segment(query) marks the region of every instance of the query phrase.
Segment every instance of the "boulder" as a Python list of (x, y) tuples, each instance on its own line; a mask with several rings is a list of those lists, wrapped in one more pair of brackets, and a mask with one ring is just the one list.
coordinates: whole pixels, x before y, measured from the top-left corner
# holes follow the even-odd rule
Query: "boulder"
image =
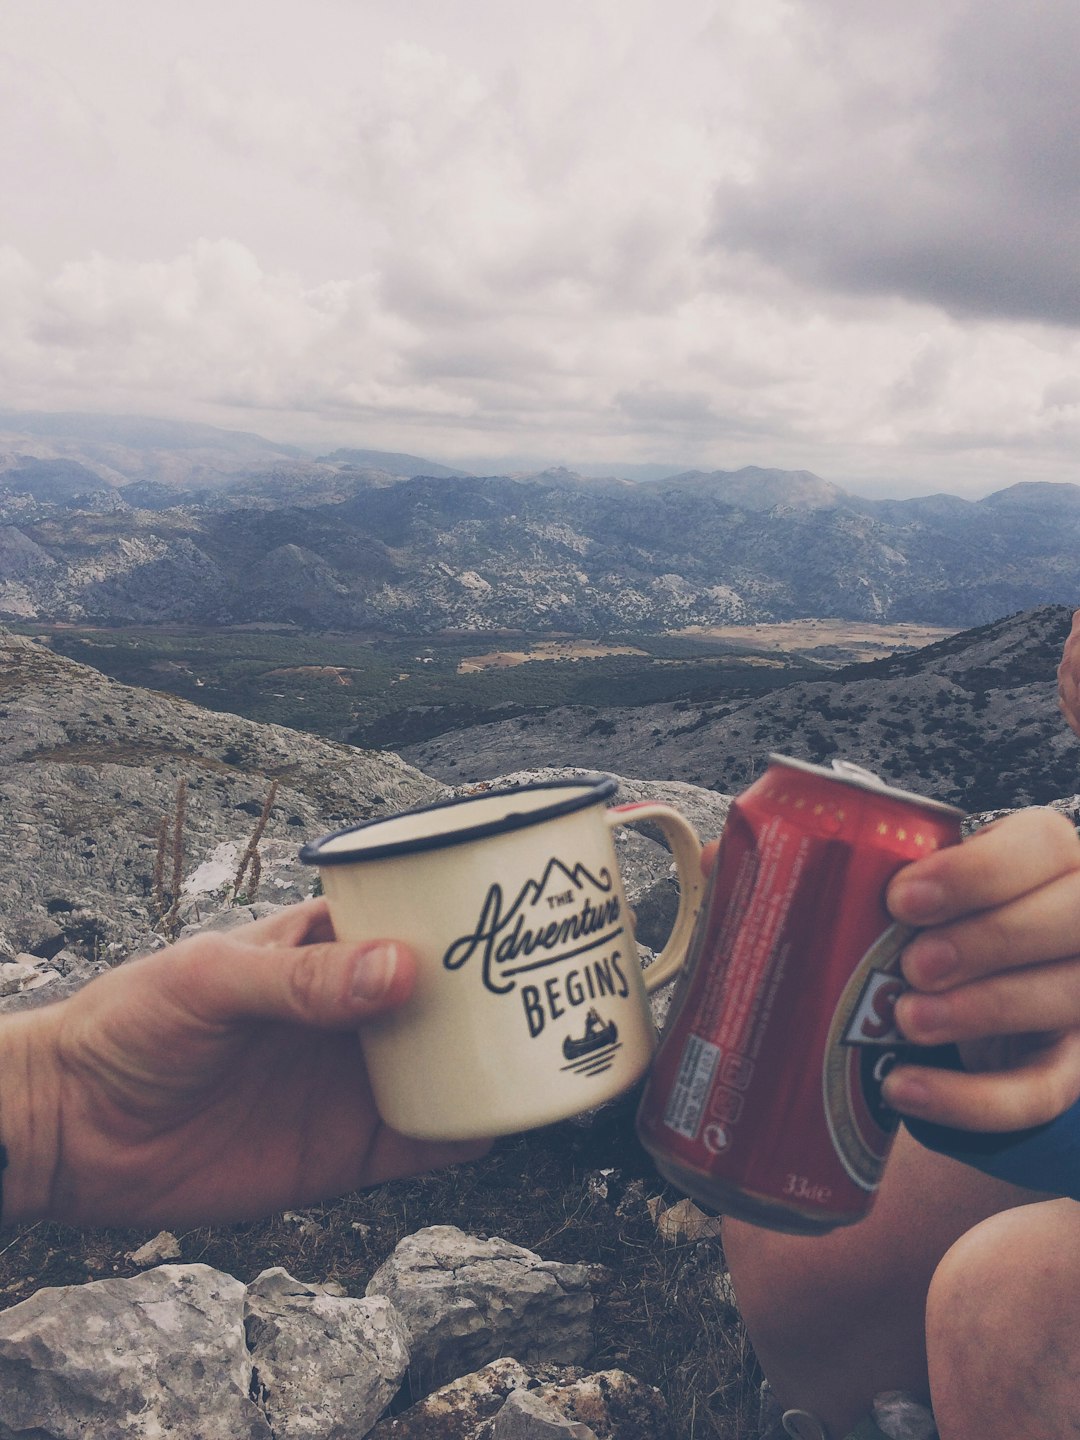
[(656, 1226), (658, 1234), (669, 1243), (675, 1244), (720, 1238), (722, 1231), (721, 1217), (708, 1215), (686, 1197), (667, 1207), (657, 1196), (646, 1203)]
[(250, 1396), (251, 1364), (243, 1330), (244, 1286), (240, 1281), (204, 1265), (162, 1266), (133, 1279), (110, 1279), (77, 1286), (44, 1289), (0, 1315), (0, 1440), (31, 1434), (38, 1440), (145, 1440), (149, 1436), (179, 1440), (274, 1440), (267, 1418)]
[[(595, 1435), (596, 1440), (664, 1440), (670, 1433), (670, 1422), (665, 1401), (659, 1390), (620, 1370), (609, 1370), (588, 1374), (571, 1374), (540, 1382), (533, 1392), (539, 1400), (571, 1423), (581, 1425), (587, 1435)], [(494, 1429), (490, 1440), (503, 1440), (502, 1432)], [(510, 1401), (497, 1418), (500, 1422)], [(481, 1433), (476, 1440), (488, 1440)]]
[(883, 1433), (891, 1440), (936, 1440), (937, 1432), (935, 1420), (931, 1411), (905, 1391), (884, 1391), (874, 1397), (872, 1409), (875, 1421)]
[(149, 1268), (167, 1261), (180, 1260), (182, 1253), (181, 1248), (176, 1236), (170, 1231), (161, 1231), (152, 1239), (136, 1249), (127, 1253), (126, 1258), (133, 1264), (143, 1268)]
[(584, 1362), (592, 1348), (591, 1320), (593, 1305), (586, 1266), (544, 1261), (531, 1251), (498, 1238), (478, 1239), (453, 1226), (432, 1226), (405, 1238), (367, 1284), (366, 1295), (388, 1297), (400, 1314), (409, 1333), (411, 1354), (410, 1381), (414, 1393), (424, 1393), (453, 1377), (466, 1373), (500, 1357), (574, 1364)]
[(300, 1283), (279, 1267), (263, 1271), (248, 1289), (245, 1307), (245, 1328), (254, 1368), (252, 1386), (271, 1425), (274, 1440), (351, 1440), (366, 1435), (398, 1390), (409, 1361), (407, 1331), (389, 1301), (384, 1298), (354, 1299), (334, 1294), (328, 1287)]
[(0, 997), (16, 994), (38, 978), (39, 972), (36, 966), (28, 963), (20, 955), (19, 959), (0, 962)]

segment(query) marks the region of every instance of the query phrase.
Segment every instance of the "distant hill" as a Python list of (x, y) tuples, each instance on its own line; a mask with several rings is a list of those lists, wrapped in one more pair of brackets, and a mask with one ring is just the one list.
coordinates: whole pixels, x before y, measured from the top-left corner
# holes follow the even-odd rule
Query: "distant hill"
[(0, 493), (29, 496), (38, 502), (68, 504), (80, 499), (88, 509), (101, 509), (101, 490), (114, 490), (127, 507), (159, 510), (185, 503), (208, 503), (223, 492), (271, 502), (332, 503), (354, 493), (357, 479), (371, 485), (420, 474), (449, 478), (467, 473), (420, 457), (378, 450), (342, 449), (319, 459), (297, 447), (269, 441), (259, 435), (191, 422), (130, 416), (0, 411)]
[(304, 452), (251, 433), (229, 430), (203, 424), (132, 416), (116, 416), (61, 412), (56, 413), (0, 411), (0, 471), (22, 468), (28, 459), (52, 462), (76, 462), (95, 478), (97, 487), (120, 487), (138, 480), (175, 485), (184, 490), (227, 483), (231, 477), (302, 457)]
[(15, 495), (27, 495), (44, 502), (63, 503), (82, 496), (88, 496), (102, 488), (102, 481), (96, 472), (74, 460), (41, 458), (30, 456), (20, 456), (18, 462), (0, 470), (0, 491)]
[(655, 489), (702, 496), (751, 511), (766, 511), (779, 507), (802, 509), (828, 509), (850, 502), (852, 498), (838, 486), (804, 470), (788, 471), (749, 466), (736, 471), (688, 472), (650, 482)]
[(134, 450), (188, 450), (209, 447), (241, 453), (273, 451), (280, 454), (296, 455), (302, 452), (293, 447), (270, 441), (255, 433), (217, 427), (197, 422), (151, 417), (99, 414), (83, 412), (29, 412), (0, 410), (0, 434), (38, 437), (66, 444), (113, 444), (127, 446)]
[(444, 477), (464, 476), (470, 472), (442, 465), (432, 461), (408, 454), (365, 449), (344, 448), (336, 450), (320, 458), (322, 462), (338, 465), (347, 465), (395, 476), (410, 478), (417, 475)]
[(809, 617), (966, 627), (1046, 603), (1070, 603), (1080, 596), (1080, 485), (1021, 484), (974, 502), (943, 495), (888, 502), (856, 497), (811, 472), (752, 467), (633, 480), (557, 468), (519, 475), (470, 475), (418, 456), (364, 448), (335, 450), (319, 458), (238, 431), (129, 417), (8, 414), (0, 414), (0, 616), (100, 623), (291, 623), (306, 627), (420, 632), (505, 629), (600, 636)]
[[(1021, 487), (975, 502), (944, 498), (876, 503), (833, 494), (800, 474), (792, 484), (796, 501), (758, 509), (713, 477), (649, 484), (576, 478), (566, 470), (528, 478), (419, 475), (408, 479), (344, 464), (292, 462), (189, 493), (159, 479), (86, 497), (58, 498), (72, 488), (71, 476), (50, 475), (37, 495), (0, 490), (0, 616), (116, 624), (179, 620), (201, 623), (290, 622), (306, 627), (387, 630), (402, 633), (510, 629), (596, 636), (811, 617), (964, 627), (1046, 603), (1072, 603), (1080, 593), (1080, 486)], [(783, 492), (783, 472), (770, 472), (758, 498)]]
[(486, 779), (516, 767), (576, 763), (631, 776), (665, 776), (729, 793), (743, 788), (760, 771), (773, 751), (823, 763), (834, 757), (846, 758), (882, 774), (891, 783), (977, 810), (1044, 802), (1080, 792), (1080, 744), (1058, 712), (1055, 673), (1071, 618), (1069, 606), (1047, 606), (970, 630), (918, 651), (833, 672), (827, 679), (794, 684), (757, 698), (741, 697), (701, 704), (686, 701), (635, 707), (563, 707), (451, 732), (421, 744), (400, 747), (402, 755), (424, 771), (454, 784)]

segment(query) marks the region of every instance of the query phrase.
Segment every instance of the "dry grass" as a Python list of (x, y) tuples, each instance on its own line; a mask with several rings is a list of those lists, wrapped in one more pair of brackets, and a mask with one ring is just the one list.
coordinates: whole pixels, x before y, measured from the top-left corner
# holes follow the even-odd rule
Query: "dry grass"
[[(678, 1196), (663, 1186), (633, 1134), (633, 1098), (612, 1105), (589, 1130), (570, 1123), (500, 1143), (485, 1161), (389, 1185), (308, 1210), (300, 1217), (277, 1216), (260, 1223), (193, 1229), (179, 1237), (185, 1263), (207, 1263), (249, 1282), (264, 1268), (279, 1264), (304, 1281), (335, 1279), (352, 1295), (361, 1295), (371, 1275), (404, 1236), (431, 1224), (452, 1224), (477, 1235), (498, 1236), (533, 1249), (544, 1258), (593, 1266), (596, 1344), (590, 1369), (621, 1368), (658, 1387), (668, 1400), (675, 1440), (750, 1440), (756, 1433), (758, 1370), (737, 1316), (716, 1285), (724, 1261), (719, 1240), (674, 1245), (659, 1238), (644, 1202), (655, 1194), (673, 1202)], [(149, 1238), (144, 1232), (78, 1231), (40, 1223), (10, 1235), (0, 1255), (0, 1295), (7, 1306), (43, 1287), (137, 1273), (125, 1254)], [(412, 1402), (406, 1386), (395, 1409)]]

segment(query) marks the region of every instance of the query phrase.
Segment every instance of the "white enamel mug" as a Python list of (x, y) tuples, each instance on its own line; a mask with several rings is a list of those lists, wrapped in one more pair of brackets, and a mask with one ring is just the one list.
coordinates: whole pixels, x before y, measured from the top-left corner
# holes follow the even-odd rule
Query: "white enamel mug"
[[(377, 1106), (386, 1123), (408, 1136), (429, 1139), (466, 1139), (495, 1136), (543, 1125), (590, 1109), (626, 1090), (644, 1074), (657, 1042), (647, 994), (675, 976), (685, 959), (703, 889), (698, 838), (689, 822), (671, 806), (648, 802), (607, 809), (616, 784), (600, 776), (493, 790), (358, 825), (304, 846), (300, 858), (319, 867), (336, 934), (344, 940), (404, 940), (421, 961), (414, 994), (401, 1008), (362, 1026), (360, 1036)], [(613, 828), (645, 822), (661, 829), (675, 860), (680, 892), (678, 912), (668, 942), (655, 962), (642, 972), (616, 857)]]

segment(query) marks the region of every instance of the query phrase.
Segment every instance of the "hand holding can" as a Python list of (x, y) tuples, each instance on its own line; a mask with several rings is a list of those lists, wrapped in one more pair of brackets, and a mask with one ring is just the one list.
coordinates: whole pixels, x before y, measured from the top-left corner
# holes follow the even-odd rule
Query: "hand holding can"
[(959, 849), (904, 868), (891, 883), (886, 897), (891, 913), (902, 922), (923, 927), (903, 955), (902, 968), (910, 989), (898, 1000), (897, 1019), (906, 1036), (921, 1044), (958, 1043), (966, 1068), (950, 1072), (901, 1065), (886, 1079), (884, 1095), (903, 1114), (973, 1134), (1022, 1130), (1050, 1121), (1080, 1098), (1080, 839), (1068, 818), (1049, 809), (1032, 808), (1019, 811), (971, 836)]

